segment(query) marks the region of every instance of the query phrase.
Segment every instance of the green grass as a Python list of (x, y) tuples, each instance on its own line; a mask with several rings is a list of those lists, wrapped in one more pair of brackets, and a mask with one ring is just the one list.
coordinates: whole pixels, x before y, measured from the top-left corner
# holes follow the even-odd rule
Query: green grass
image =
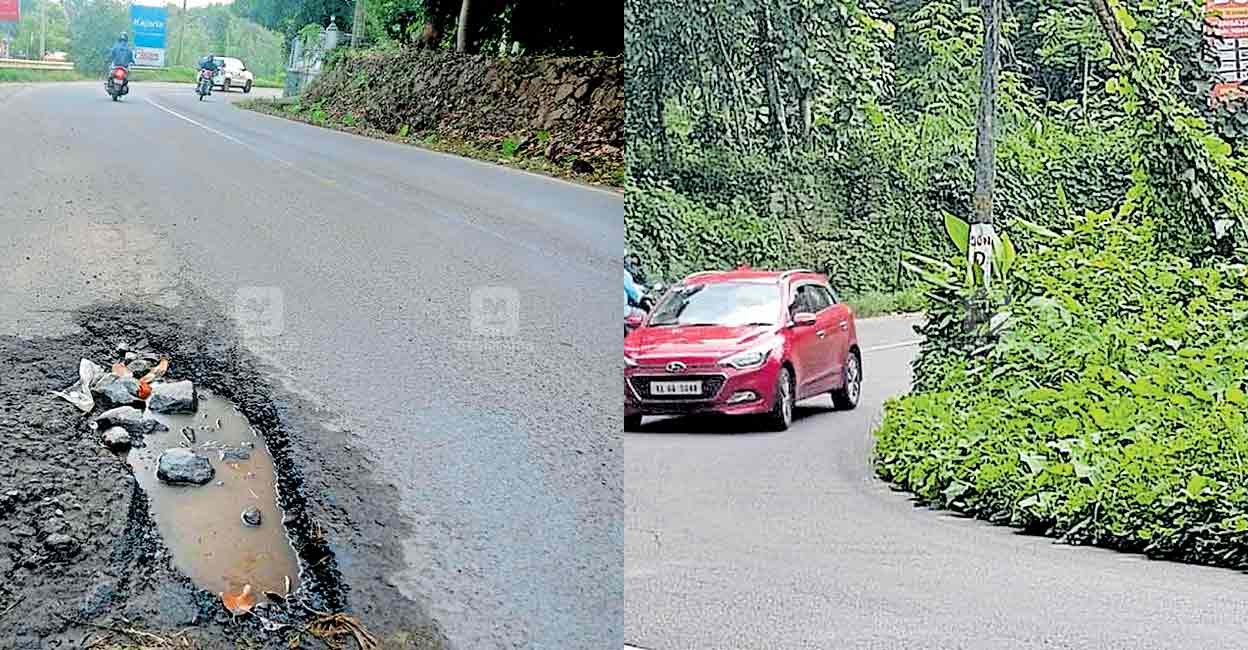
[(39, 82), (49, 82), (80, 81), (89, 78), (76, 70), (46, 70), (12, 69), (0, 69), (0, 82), (24, 82), (28, 83)]
[[(0, 69), (0, 82), (23, 82), (27, 83), (44, 82), (61, 82), (103, 79), (103, 74), (95, 75), (85, 74), (77, 70), (44, 70), (10, 69)], [(131, 79), (135, 83), (152, 82), (182, 83), (193, 84), (197, 78), (197, 69), (189, 67), (174, 67), (160, 70), (138, 69), (133, 71)], [(256, 78), (252, 87), (265, 88), (281, 88), (285, 84), (278, 78)]]
[(911, 287), (903, 290), (891, 292), (883, 292), (875, 291), (847, 297), (846, 301), (853, 309), (858, 318), (867, 318), (897, 314), (917, 313), (923, 309), (923, 293), (919, 287)]
[(561, 178), (618, 188), (623, 186), (624, 176), (623, 166), (598, 168), (590, 175), (577, 174), (571, 170), (571, 161), (557, 165), (539, 154), (517, 155), (514, 149), (508, 154), (506, 145), (473, 142), (434, 131), (415, 131), (409, 128), (400, 128), (398, 133), (387, 133), (355, 126), (355, 116), (348, 115), (346, 119), (330, 117), (320, 106), (303, 104), (296, 99), (255, 99), (236, 103), (238, 107), (324, 127), (346, 131), (375, 138), (398, 142)]

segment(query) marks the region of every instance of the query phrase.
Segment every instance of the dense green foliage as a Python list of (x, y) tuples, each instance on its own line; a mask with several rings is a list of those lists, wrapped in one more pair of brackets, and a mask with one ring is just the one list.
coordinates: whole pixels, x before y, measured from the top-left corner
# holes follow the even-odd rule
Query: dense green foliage
[[(519, 51), (531, 54), (588, 55), (598, 54), (618, 55), (624, 50), (620, 2), (586, 2), (578, 0), (470, 0), (467, 35), (470, 52), (490, 54)], [(463, 0), (377, 0), (366, 3), (364, 35), (373, 42), (412, 45), (418, 43), (427, 25), (436, 33), (435, 47), (453, 49)], [(236, 13), (292, 38), (307, 24), (327, 25), (332, 15), (341, 30), (354, 32), (354, 0), (235, 0), (232, 6)]]
[[(629, 161), (631, 195), (626, 208), (627, 243), (654, 273), (672, 278), (697, 267), (724, 268), (741, 264), (812, 267), (829, 273), (839, 288), (849, 292), (898, 289), (914, 281), (900, 267), (903, 250), (941, 256), (951, 251), (942, 234), (942, 213), (969, 213), (981, 34), (977, 11), (957, 1), (897, 2), (885, 7), (866, 0), (834, 0), (818, 4), (788, 0), (718, 0), (693, 11), (671, 0), (635, 0), (626, 4)], [(1075, 31), (1064, 23), (1089, 16), (1050, 15), (1047, 22), (1031, 20), (1022, 5), (1005, 29), (1007, 49), (1027, 47), (1029, 60), (1012, 57), (1002, 74), (999, 113), (997, 216), (1006, 229), (1019, 215), (1043, 222), (1063, 210), (1055, 188), (1063, 187), (1071, 210), (1104, 209), (1114, 206), (1131, 184), (1132, 131), (1117, 103), (1104, 94), (1104, 81), (1073, 69), (1071, 49), (1088, 48), (1090, 60), (1109, 56), (1093, 46), (1094, 21)], [(1086, 102), (1068, 95), (1087, 78), (1090, 88)], [(726, 235), (729, 243), (701, 235), (709, 228)]]
[[(675, 276), (699, 265), (723, 268), (742, 264), (812, 267), (829, 272), (846, 291), (893, 290), (913, 280), (898, 270), (903, 250), (941, 257), (950, 251), (939, 232), (941, 213), (969, 214), (981, 35), (977, 9), (949, 0), (898, 0), (882, 8), (868, 0), (807, 3), (794, 0), (717, 0), (694, 12), (671, 0), (634, 0), (627, 5), (630, 186), (639, 195), (626, 208), (628, 245), (659, 275)], [(1214, 148), (1195, 165), (1179, 169), (1175, 150), (1218, 136), (1233, 148), (1240, 129), (1248, 129), (1248, 111), (1236, 104), (1208, 105), (1211, 65), (1197, 5), (1181, 0), (1128, 1), (1131, 39), (1143, 50), (1138, 66), (1168, 91), (1171, 102), (1158, 105), (1156, 92), (1135, 95), (1141, 81), (1116, 67), (1104, 31), (1085, 0), (1030, 0), (1009, 4), (1003, 46), (1008, 53), (1000, 81), (996, 210), (999, 226), (1009, 229), (1017, 216), (1049, 225), (1068, 211), (1101, 210), (1117, 205), (1137, 176), (1183, 180), (1183, 185), (1144, 183), (1132, 198), (1150, 211), (1172, 215), (1159, 229), (1185, 251), (1196, 252), (1213, 247), (1211, 220), (1238, 217), (1213, 204), (1237, 192), (1236, 184), (1210, 184), (1234, 174), (1205, 175), (1206, 165), (1231, 169), (1226, 149)], [(748, 240), (723, 244), (698, 234), (711, 227)], [(689, 242), (682, 253), (671, 241)]]
[(1248, 373), (1248, 268), (1235, 264), (1196, 267), (1184, 256), (1166, 251), (1150, 219), (1128, 210), (1077, 219), (1069, 234), (1019, 258), (1013, 270), (1009, 326), (992, 348), (978, 357), (954, 357), (928, 389), (889, 403), (875, 450), (880, 474), (929, 502), (1063, 538), (1187, 560), (1241, 566), (1248, 563), (1248, 548), (1241, 533), (1248, 529), (1248, 487), (1243, 460), (1248, 453), (1247, 403), (1244, 380)]
[(1065, 232), (1059, 235), (1019, 219), (1029, 244), (988, 296), (998, 311), (992, 320), (968, 318), (972, 288), (959, 278), (958, 266), (912, 254), (913, 267), (930, 286), (926, 338), (916, 363), (914, 393), (888, 402), (875, 450), (879, 474), (931, 503), (1079, 543), (1091, 543), (1189, 561), (1232, 566), (1248, 566), (1248, 494), (1243, 457), (1248, 448), (1246, 381), (1248, 374), (1248, 266), (1243, 265), (1245, 177), (1230, 145), (1218, 135), (1217, 118), (1188, 102), (1187, 64), (1173, 59), (1167, 43), (1150, 41), (1143, 22), (1121, 5), (1103, 22), (1117, 62), (1109, 66), (1105, 85), (1131, 135), (1132, 184), (1117, 210), (1086, 213), (1065, 209), (1048, 220)]

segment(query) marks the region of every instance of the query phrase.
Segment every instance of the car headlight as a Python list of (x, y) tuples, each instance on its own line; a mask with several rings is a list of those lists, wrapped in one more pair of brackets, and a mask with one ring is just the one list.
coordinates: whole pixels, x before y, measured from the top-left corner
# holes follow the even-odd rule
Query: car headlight
[(756, 347), (730, 356), (719, 361), (720, 365), (728, 366), (738, 369), (747, 369), (759, 367), (763, 365), (769, 357), (773, 349), (773, 345), (769, 344), (768, 345)]

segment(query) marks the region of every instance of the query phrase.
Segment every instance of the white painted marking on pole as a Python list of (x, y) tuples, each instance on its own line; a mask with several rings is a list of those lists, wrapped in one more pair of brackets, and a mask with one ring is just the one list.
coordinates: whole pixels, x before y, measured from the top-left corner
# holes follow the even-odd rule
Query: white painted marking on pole
[(876, 352), (889, 350), (919, 345), (923, 340), (912, 340), (902, 342), (877, 346), (865, 349), (864, 352)]

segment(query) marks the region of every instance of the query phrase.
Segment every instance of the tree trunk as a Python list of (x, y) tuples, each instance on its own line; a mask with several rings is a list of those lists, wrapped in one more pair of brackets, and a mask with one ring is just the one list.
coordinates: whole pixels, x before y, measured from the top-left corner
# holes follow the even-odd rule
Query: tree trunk
[(745, 102), (744, 95), (737, 77), (736, 64), (731, 57), (722, 31), (713, 11), (709, 13), (712, 30), (715, 35), (722, 62), (721, 73), (728, 77), (728, 83), (733, 96), (730, 103), (735, 110), (729, 113), (735, 115), (737, 136), (740, 146), (746, 149), (750, 148), (750, 143), (746, 137), (745, 122), (746, 118), (749, 114), (749, 110)]
[(1090, 0), (1091, 7), (1107, 36), (1116, 61), (1121, 65), (1125, 66), (1131, 64), (1129, 41), (1119, 25), (1108, 0)]
[(763, 72), (764, 82), (768, 96), (768, 106), (771, 125), (772, 137), (780, 141), (786, 156), (791, 154), (786, 114), (781, 99), (779, 82), (775, 67), (775, 47), (773, 42), (769, 8), (764, 6), (755, 16), (759, 31), (760, 66)]
[(457, 44), (456, 48), (458, 53), (466, 53), (468, 46), (468, 33), (470, 6), (470, 0), (462, 0), (458, 23), (457, 38)]

